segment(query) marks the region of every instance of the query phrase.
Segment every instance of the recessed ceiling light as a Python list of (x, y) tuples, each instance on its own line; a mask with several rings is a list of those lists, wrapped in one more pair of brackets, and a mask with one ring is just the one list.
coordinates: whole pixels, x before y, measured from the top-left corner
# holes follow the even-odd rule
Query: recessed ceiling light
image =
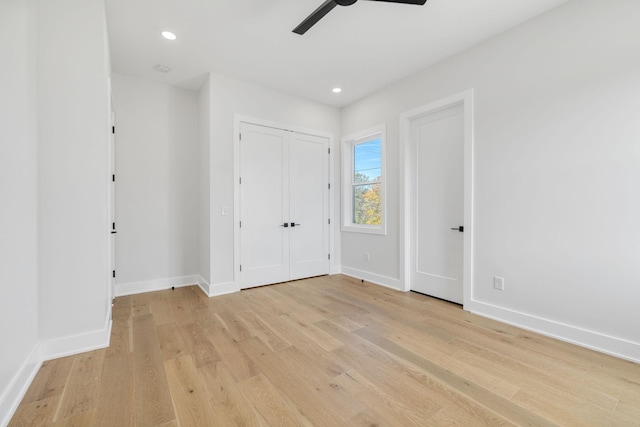
[(162, 65), (157, 65), (156, 67), (155, 65), (155, 70), (164, 73), (168, 73), (170, 70), (170, 68), (166, 66)]
[(333, 93), (338, 93), (342, 92), (342, 89), (338, 87), (334, 88), (332, 90)]
[(161, 35), (166, 39), (169, 40), (176, 40), (177, 36), (173, 33), (169, 31), (162, 31)]

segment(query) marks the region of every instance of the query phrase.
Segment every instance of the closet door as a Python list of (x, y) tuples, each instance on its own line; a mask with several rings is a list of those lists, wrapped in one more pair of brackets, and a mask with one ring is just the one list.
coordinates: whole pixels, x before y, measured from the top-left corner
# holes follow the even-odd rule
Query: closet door
[(327, 138), (245, 123), (241, 123), (240, 154), (240, 266), (240, 288), (247, 288), (325, 274), (329, 274), (329, 178), (329, 158)]
[(289, 257), (290, 253), (289, 234), (289, 136), (287, 131), (242, 123), (241, 128), (240, 155), (240, 219), (241, 287), (245, 288), (289, 280)]
[(329, 228), (328, 221), (329, 191), (328, 164), (329, 158), (327, 138), (295, 133), (291, 133), (290, 145), (290, 219), (294, 226), (289, 230), (291, 251), (290, 280), (327, 274), (329, 273)]

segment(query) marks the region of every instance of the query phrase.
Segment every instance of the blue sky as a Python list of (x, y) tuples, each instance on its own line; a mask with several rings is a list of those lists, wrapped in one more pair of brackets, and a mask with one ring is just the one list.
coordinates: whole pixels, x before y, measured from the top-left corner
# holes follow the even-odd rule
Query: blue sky
[(374, 180), (381, 175), (381, 139), (378, 138), (364, 143), (359, 144), (354, 146), (354, 173), (360, 172), (368, 177), (368, 180)]

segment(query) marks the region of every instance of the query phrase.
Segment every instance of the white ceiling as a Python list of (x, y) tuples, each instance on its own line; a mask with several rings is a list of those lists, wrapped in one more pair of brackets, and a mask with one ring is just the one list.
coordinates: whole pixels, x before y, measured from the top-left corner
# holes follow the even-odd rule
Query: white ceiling
[[(428, 0), (425, 6), (408, 5), (371, 1), (360, 1), (349, 7), (338, 6), (303, 36), (292, 33), (292, 29), (320, 5), (323, 0), (105, 0), (113, 70), (119, 73), (197, 90), (209, 71), (238, 78), (319, 102), (340, 107), (442, 60), (562, 4), (568, 0)], [(172, 30), (179, 38), (171, 43), (160, 36), (162, 30)], [(153, 68), (160, 64), (171, 68), (170, 73), (160, 73)], [(343, 87), (343, 93), (336, 95), (330, 91), (335, 86)]]

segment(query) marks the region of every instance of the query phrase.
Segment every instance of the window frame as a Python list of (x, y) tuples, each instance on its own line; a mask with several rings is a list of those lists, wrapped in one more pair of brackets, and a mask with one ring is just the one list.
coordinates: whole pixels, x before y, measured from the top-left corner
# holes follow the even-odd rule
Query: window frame
[[(387, 235), (386, 200), (386, 125), (382, 124), (366, 130), (358, 132), (349, 136), (342, 138), (342, 161), (343, 165), (342, 184), (343, 199), (342, 208), (342, 219), (341, 230), (347, 232), (351, 232), (383, 235)], [(357, 185), (366, 185), (368, 184), (379, 184), (381, 197), (381, 224), (375, 225), (357, 224), (353, 223), (354, 204), (353, 203), (353, 188)], [(354, 164), (355, 156), (354, 152), (356, 146), (374, 140), (379, 138), (381, 142), (381, 171), (380, 180), (354, 183)]]

